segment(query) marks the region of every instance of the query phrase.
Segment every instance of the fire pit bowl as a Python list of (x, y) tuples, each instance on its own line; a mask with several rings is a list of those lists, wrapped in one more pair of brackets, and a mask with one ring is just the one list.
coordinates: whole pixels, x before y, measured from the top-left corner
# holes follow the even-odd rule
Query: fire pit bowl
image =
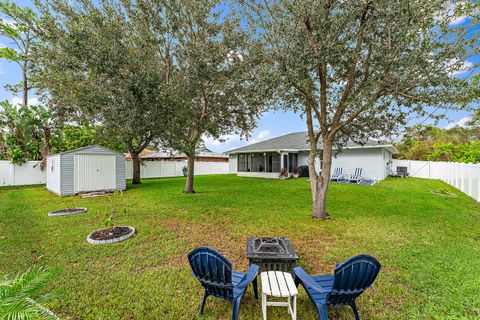
[(262, 271), (277, 271), (292, 272), (298, 257), (295, 252), (293, 245), (288, 238), (278, 238), (256, 237), (249, 237), (247, 240), (247, 257), (251, 264), (255, 264), (259, 265)]

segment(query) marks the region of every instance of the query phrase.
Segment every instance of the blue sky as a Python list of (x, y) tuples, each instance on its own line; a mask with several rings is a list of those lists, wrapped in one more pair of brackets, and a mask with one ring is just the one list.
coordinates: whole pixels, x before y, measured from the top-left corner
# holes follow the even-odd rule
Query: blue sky
[[(293, 112), (275, 111), (268, 111), (259, 119), (257, 128), (253, 131), (249, 141), (241, 140), (239, 136), (233, 133), (226, 136), (226, 142), (206, 138), (206, 146), (215, 151), (221, 152), (250, 143), (260, 141), (287, 133), (306, 130), (306, 125), (304, 120), (302, 120), (300, 115)], [(21, 82), (21, 77), (20, 70), (17, 64), (0, 59), (0, 101), (5, 100), (9, 100), (14, 103), (20, 102), (20, 96), (16, 97), (4, 89), (5, 84), (11, 84)], [(471, 113), (463, 111), (450, 111), (446, 113), (448, 120), (443, 120), (438, 124), (441, 128), (451, 126), (457, 123), (464, 124), (471, 115)], [(421, 118), (419, 119), (411, 119), (409, 124), (413, 125), (421, 122), (426, 123), (433, 123), (430, 119)], [(21, 6), (32, 6), (32, 1), (26, 0), (14, 1)], [(480, 63), (480, 56), (478, 55), (468, 61), (470, 63)], [(7, 40), (0, 37), (0, 47), (7, 45)], [(465, 23), (467, 19), (460, 16), (456, 23)], [(31, 102), (33, 104), (37, 103), (35, 97), (32, 97)]]

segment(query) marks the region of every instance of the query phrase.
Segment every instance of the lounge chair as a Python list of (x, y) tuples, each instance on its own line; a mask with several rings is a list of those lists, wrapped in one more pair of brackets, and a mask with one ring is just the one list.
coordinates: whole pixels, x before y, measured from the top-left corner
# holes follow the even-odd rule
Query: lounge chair
[(327, 307), (338, 307), (348, 305), (352, 308), (356, 320), (360, 320), (359, 314), (354, 300), (368, 288), (369, 288), (377, 276), (381, 268), (380, 263), (374, 258), (368, 255), (357, 255), (337, 265), (333, 275), (310, 276), (300, 267), (294, 268), (295, 278), (295, 284), (300, 284), (304, 287), (308, 295), (315, 306), (320, 320), (328, 320)]
[(335, 168), (333, 173), (330, 178), (330, 181), (338, 181), (342, 179), (343, 175), (343, 168)]
[(363, 179), (362, 172), (363, 174), (363, 169), (361, 168), (356, 168), (353, 174), (349, 175), (348, 180), (350, 182), (358, 183), (362, 181)]
[[(246, 273), (233, 271), (231, 262), (215, 250), (207, 247), (200, 247), (193, 250), (188, 256), (189, 262), (193, 271), (193, 275), (200, 281), (205, 290), (202, 302), (200, 308), (200, 315), (202, 315), (207, 297), (212, 296), (232, 302), (232, 320), (237, 320), (239, 315), (240, 304), (248, 286), (256, 277), (260, 267), (252, 263)], [(256, 297), (259, 296), (254, 287)]]

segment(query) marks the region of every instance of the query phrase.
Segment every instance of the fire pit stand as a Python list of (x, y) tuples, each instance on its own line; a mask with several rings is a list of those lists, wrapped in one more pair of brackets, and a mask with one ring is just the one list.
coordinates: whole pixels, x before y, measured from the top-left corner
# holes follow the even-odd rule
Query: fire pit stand
[[(249, 260), (250, 264), (255, 264), (259, 266), (261, 271), (276, 271), (289, 272), (293, 274), (293, 270), (298, 257), (291, 242), (288, 238), (276, 238), (254, 237), (249, 237), (247, 240), (247, 257)], [(258, 285), (257, 280), (255, 277), (253, 284), (256, 294)], [(258, 297), (255, 293), (255, 296), (258, 300)]]
[(262, 271), (280, 271), (292, 273), (295, 263), (298, 259), (291, 241), (287, 238), (275, 238), (253, 237), (249, 237), (247, 240), (247, 257), (252, 265), (252, 263), (259, 265)]

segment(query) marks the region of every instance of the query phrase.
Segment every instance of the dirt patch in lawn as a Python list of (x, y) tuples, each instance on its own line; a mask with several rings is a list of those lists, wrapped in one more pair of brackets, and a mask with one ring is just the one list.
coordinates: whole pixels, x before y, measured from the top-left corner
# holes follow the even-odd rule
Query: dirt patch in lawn
[[(246, 237), (241, 237), (233, 235), (230, 227), (230, 223), (226, 222), (218, 223), (220, 222), (206, 221), (199, 222), (193, 221), (186, 222), (174, 221), (165, 221), (163, 225), (174, 232), (176, 236), (186, 241), (188, 248), (188, 252), (199, 246), (206, 246), (211, 247), (220, 252), (231, 261), (236, 270), (245, 270), (248, 266), (245, 249), (246, 243)], [(186, 253), (182, 259), (177, 259), (183, 263), (188, 264)]]

